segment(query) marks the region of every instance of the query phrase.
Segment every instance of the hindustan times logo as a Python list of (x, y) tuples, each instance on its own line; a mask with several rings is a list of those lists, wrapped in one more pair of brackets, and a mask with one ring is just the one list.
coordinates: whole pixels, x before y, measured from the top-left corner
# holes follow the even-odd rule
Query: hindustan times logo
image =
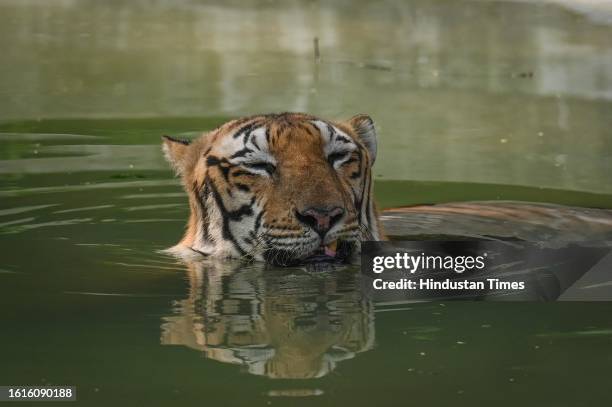
[(379, 274), (388, 269), (397, 270), (405, 270), (411, 273), (430, 270), (443, 271), (453, 271), (460, 274), (466, 271), (478, 270), (482, 270), (486, 267), (485, 260), (488, 256), (486, 252), (479, 256), (456, 256), (426, 255), (423, 252), (418, 255), (413, 255), (406, 253), (397, 253), (393, 256), (377, 256), (373, 258), (373, 272)]

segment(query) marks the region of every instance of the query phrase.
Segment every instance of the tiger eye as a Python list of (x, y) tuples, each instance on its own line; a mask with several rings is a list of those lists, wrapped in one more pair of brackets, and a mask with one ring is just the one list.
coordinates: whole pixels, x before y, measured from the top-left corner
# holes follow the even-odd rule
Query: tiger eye
[(338, 153), (340, 152), (336, 153), (333, 153), (328, 156), (328, 162), (333, 166), (336, 161), (340, 160), (346, 156), (346, 152)]
[(268, 174), (273, 175), (276, 170), (276, 166), (271, 163), (267, 162), (256, 162), (254, 163), (245, 163), (244, 165), (249, 168), (257, 170), (263, 170), (267, 172)]

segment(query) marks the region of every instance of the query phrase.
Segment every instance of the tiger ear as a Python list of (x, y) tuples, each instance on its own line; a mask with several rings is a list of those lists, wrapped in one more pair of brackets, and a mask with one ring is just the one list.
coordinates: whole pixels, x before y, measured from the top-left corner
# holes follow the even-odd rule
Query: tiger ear
[(180, 175), (184, 172), (185, 168), (187, 152), (189, 148), (190, 141), (177, 139), (164, 135), (162, 138), (162, 149), (166, 159), (171, 165), (177, 174)]
[(360, 114), (353, 117), (349, 120), (349, 124), (356, 133), (361, 141), (369, 151), (373, 164), (377, 154), (377, 135), (373, 120), (367, 114)]

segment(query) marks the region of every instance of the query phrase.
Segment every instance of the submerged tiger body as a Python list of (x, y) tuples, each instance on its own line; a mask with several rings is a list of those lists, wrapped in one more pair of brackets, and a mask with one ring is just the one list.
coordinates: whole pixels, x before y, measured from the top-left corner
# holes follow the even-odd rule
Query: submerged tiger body
[(371, 168), (376, 156), (376, 133), (372, 119), (364, 114), (356, 116), (346, 122), (329, 122), (310, 115), (297, 113), (284, 113), (248, 117), (231, 121), (191, 142), (164, 137), (163, 147), (166, 157), (180, 177), (188, 195), (191, 213), (183, 239), (168, 251), (181, 256), (195, 253), (222, 258), (244, 258), (288, 265), (319, 258), (337, 261), (348, 261), (358, 253), (360, 241), (381, 239), (381, 232), (373, 199)]

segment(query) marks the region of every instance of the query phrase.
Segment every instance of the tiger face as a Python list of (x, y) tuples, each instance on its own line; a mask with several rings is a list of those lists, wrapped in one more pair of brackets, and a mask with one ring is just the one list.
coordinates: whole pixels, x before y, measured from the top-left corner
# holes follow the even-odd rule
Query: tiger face
[(191, 142), (164, 136), (163, 147), (166, 157), (180, 177), (189, 198), (191, 212), (185, 235), (178, 245), (169, 250), (173, 253), (182, 255), (192, 252), (223, 258), (246, 258), (282, 265), (290, 265), (313, 261), (347, 261), (358, 252), (361, 240), (379, 240), (380, 233), (372, 191), (371, 167), (376, 155), (376, 134), (372, 118), (360, 114), (345, 122), (330, 122), (306, 114), (283, 113), (249, 117), (231, 121)]

